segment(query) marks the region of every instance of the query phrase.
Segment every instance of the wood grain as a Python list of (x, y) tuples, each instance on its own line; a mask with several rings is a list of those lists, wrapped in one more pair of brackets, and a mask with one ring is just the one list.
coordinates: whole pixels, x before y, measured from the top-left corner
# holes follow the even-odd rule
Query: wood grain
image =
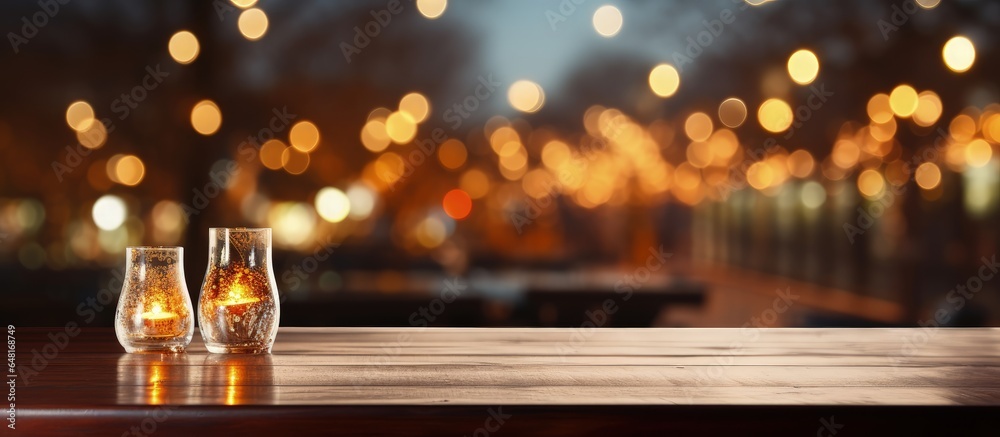
[(187, 354), (124, 354), (110, 329), (86, 328), (45, 365), (30, 360), (50, 342), (48, 335), (61, 329), (20, 329), (17, 334), (19, 373), (29, 366), (38, 373), (17, 385), (18, 430), (30, 435), (72, 435), (83, 429), (117, 436), (142, 423), (159, 428), (156, 435), (201, 435), (220, 427), (253, 434), (360, 434), (483, 435), (485, 422), (499, 409), (511, 416), (494, 433), (562, 435), (637, 434), (662, 430), (732, 432), (750, 429), (815, 435), (828, 415), (858, 431), (950, 430), (949, 423), (960, 419), (971, 433), (996, 428), (1000, 402), (1000, 329), (677, 329), (663, 329), (281, 328), (272, 354), (255, 356), (207, 354), (197, 333)]

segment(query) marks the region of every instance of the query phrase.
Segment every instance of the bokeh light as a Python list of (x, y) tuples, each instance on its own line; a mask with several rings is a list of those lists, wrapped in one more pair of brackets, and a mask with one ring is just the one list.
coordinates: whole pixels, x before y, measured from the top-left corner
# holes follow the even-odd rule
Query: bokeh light
[(885, 181), (882, 175), (877, 171), (873, 169), (868, 169), (861, 172), (858, 177), (857, 186), (860, 193), (867, 198), (876, 198), (881, 195), (885, 187)]
[(880, 93), (875, 95), (868, 101), (867, 108), (867, 114), (872, 121), (878, 123), (885, 123), (893, 118), (893, 112), (890, 103), (890, 98), (888, 94)]
[(332, 223), (338, 223), (344, 220), (350, 212), (351, 204), (348, 196), (342, 191), (333, 187), (325, 187), (318, 192), (315, 198), (315, 208), (318, 214), (325, 220)]
[(693, 141), (700, 142), (706, 141), (713, 132), (713, 123), (710, 117), (706, 114), (702, 112), (694, 112), (686, 119), (684, 127), (686, 135)]
[(440, 246), (444, 242), (447, 237), (447, 228), (440, 218), (433, 216), (428, 216), (419, 224), (416, 230), (415, 235), (417, 242), (425, 248), (430, 249)]
[(199, 133), (206, 136), (211, 135), (217, 132), (221, 125), (222, 119), (221, 111), (214, 101), (208, 100), (203, 100), (195, 104), (191, 112), (190, 119), (193, 128)]
[(168, 200), (163, 200), (156, 203), (152, 209), (151, 214), (153, 225), (154, 239), (158, 241), (170, 244), (176, 243), (181, 236), (185, 223), (185, 212), (182, 206), (176, 202)]
[(710, 145), (705, 142), (695, 141), (690, 144), (686, 150), (686, 156), (689, 163), (695, 167), (702, 169), (708, 167), (712, 162), (712, 153)]
[(414, 92), (415, 93), (410, 93), (401, 98), (399, 105), (399, 111), (407, 113), (416, 123), (420, 123), (426, 120), (430, 112), (430, 105), (427, 99), (422, 94)]
[(996, 144), (1000, 144), (1000, 113), (986, 115), (982, 128), (982, 133), (986, 139)]
[(759, 161), (752, 164), (748, 169), (746, 175), (747, 181), (749, 185), (758, 190), (762, 190), (769, 187), (774, 181), (775, 177), (773, 169), (765, 161)]
[(610, 5), (605, 5), (598, 8), (593, 15), (593, 25), (598, 34), (604, 37), (611, 37), (616, 35), (621, 30), (623, 23), (623, 18), (621, 12), (617, 7)]
[(793, 118), (792, 109), (787, 103), (780, 99), (775, 98), (771, 98), (762, 103), (758, 111), (758, 120), (761, 126), (769, 132), (778, 133), (786, 131), (791, 125)]
[(282, 153), (282, 166), (287, 173), (294, 175), (298, 175), (303, 173), (308, 169), (311, 160), (309, 154), (301, 151), (293, 147), (286, 147)]
[(75, 101), (68, 106), (66, 113), (66, 120), (68, 125), (75, 131), (80, 131), (87, 130), (95, 120), (95, 114), (90, 104), (84, 101)]
[(949, 136), (956, 141), (963, 143), (972, 140), (976, 133), (976, 121), (970, 116), (966, 114), (959, 114), (953, 118), (949, 125)]
[(189, 31), (184, 30), (176, 33), (171, 37), (168, 43), (168, 50), (172, 58), (177, 62), (181, 64), (188, 64), (194, 61), (197, 57), (200, 51), (200, 46), (198, 41), (194, 34)]
[(361, 220), (369, 217), (372, 213), (376, 205), (376, 193), (366, 185), (362, 183), (355, 183), (348, 187), (346, 194), (350, 205), (348, 213), (349, 217), (356, 220)]
[(385, 124), (386, 133), (392, 142), (399, 144), (406, 144), (413, 140), (417, 131), (417, 125), (414, 119), (406, 112), (393, 112), (387, 118)]
[(849, 169), (857, 164), (861, 154), (861, 150), (855, 142), (848, 139), (837, 140), (834, 146), (833, 150), (831, 154), (831, 158), (835, 165), (843, 169)]
[(648, 79), (650, 87), (655, 94), (660, 97), (669, 97), (675, 94), (679, 87), (680, 83), (680, 79), (679, 74), (676, 68), (669, 64), (659, 64), (653, 68), (650, 72)]
[(307, 204), (299, 202), (281, 202), (271, 206), (270, 210), (267, 215), (267, 220), (272, 224), (274, 240), (277, 244), (285, 246), (297, 246), (306, 242), (312, 237), (316, 224), (315, 211)]
[(954, 72), (961, 73), (968, 71), (973, 66), (976, 56), (976, 51), (974, 45), (971, 40), (963, 36), (955, 36), (947, 41), (943, 47), (942, 52), (943, 59), (947, 67)]
[(463, 174), (460, 179), (460, 188), (467, 193), (471, 198), (476, 199), (484, 197), (489, 193), (490, 185), (490, 179), (484, 172), (478, 169), (470, 169)]
[(511, 85), (508, 91), (508, 100), (512, 107), (519, 111), (529, 113), (537, 112), (543, 106), (545, 98), (544, 92), (540, 86), (534, 82), (527, 80), (518, 80)]
[(876, 123), (871, 123), (869, 126), (869, 135), (880, 142), (889, 142), (894, 136), (897, 129), (897, 124), (895, 119), (890, 119), (890, 121), (882, 124)]
[(124, 223), (127, 216), (127, 208), (125, 202), (120, 197), (108, 194), (101, 197), (95, 202), (92, 208), (92, 218), (97, 227), (103, 230), (110, 231), (117, 229)]
[(918, 186), (926, 190), (931, 190), (935, 188), (940, 184), (942, 176), (940, 169), (936, 164), (930, 162), (926, 162), (918, 166), (914, 174), (914, 179)]
[(801, 149), (793, 152), (787, 157), (786, 164), (790, 174), (798, 178), (805, 178), (812, 174), (815, 166), (815, 162), (813, 157), (807, 150)]
[(931, 126), (937, 122), (943, 111), (943, 105), (938, 95), (932, 91), (923, 91), (918, 96), (918, 103), (916, 111), (913, 113), (912, 118), (915, 124), (925, 127)]
[(455, 139), (448, 139), (438, 147), (438, 159), (443, 166), (449, 169), (457, 169), (461, 167), (465, 164), (467, 157), (467, 152), (466, 148), (462, 142)]
[(964, 150), (966, 162), (968, 166), (975, 168), (983, 167), (989, 162), (992, 157), (992, 148), (985, 140), (976, 138), (967, 144)]
[(315, 124), (309, 121), (301, 121), (294, 124), (291, 129), (289, 136), (289, 141), (293, 147), (303, 152), (311, 152), (318, 146), (320, 139), (320, 133)]
[(720, 104), (718, 112), (720, 122), (724, 125), (730, 128), (735, 128), (741, 126), (744, 122), (747, 116), (747, 108), (744, 102), (737, 98), (733, 97), (725, 100)]
[(363, 145), (367, 150), (374, 152), (380, 152), (384, 150), (390, 145), (392, 141), (388, 134), (384, 120), (377, 119), (367, 121), (362, 129), (360, 137)]
[(811, 209), (816, 209), (823, 205), (826, 201), (827, 193), (823, 185), (815, 181), (808, 181), (802, 187), (800, 193), (800, 199), (804, 206)]
[(536, 199), (540, 199), (549, 196), (553, 194), (553, 188), (557, 185), (550, 172), (544, 169), (536, 168), (526, 173), (522, 180), (522, 188), (525, 193)]
[(115, 154), (106, 161), (105, 166), (105, 174), (109, 180), (116, 183), (120, 183), (117, 177), (117, 167), (118, 161), (127, 155), (121, 154)]
[(811, 50), (802, 49), (793, 53), (789, 58), (787, 62), (787, 67), (789, 75), (793, 81), (800, 85), (805, 85), (814, 81), (818, 74), (820, 66), (817, 56)]
[(85, 147), (92, 149), (100, 148), (107, 140), (107, 131), (105, 125), (100, 122), (92, 122), (88, 128), (77, 131), (76, 136), (79, 143)]
[(568, 146), (563, 141), (553, 140), (547, 143), (543, 148), (541, 154), (543, 165), (550, 169), (557, 169), (571, 157), (571, 152)]
[(124, 185), (130, 186), (134, 186), (138, 184), (143, 180), (145, 173), (145, 167), (141, 159), (133, 155), (126, 155), (117, 160), (115, 167), (115, 171), (116, 181)]
[(262, 146), (259, 153), (261, 162), (266, 168), (273, 170), (278, 170), (282, 168), (282, 157), (284, 152), (287, 147), (284, 143), (276, 139), (266, 141)]
[(516, 130), (515, 130), (509, 126), (500, 126), (493, 131), (489, 139), (492, 150), (499, 154), (502, 148), (507, 144), (512, 142), (520, 144), (520, 137)]
[(908, 118), (917, 110), (919, 97), (916, 91), (913, 87), (904, 84), (898, 86), (891, 91), (889, 98), (890, 108), (897, 117), (904, 118)]
[(453, 189), (444, 196), (442, 204), (445, 212), (448, 216), (456, 220), (460, 220), (465, 218), (471, 213), (472, 207), (472, 200), (468, 193), (460, 189)]
[(260, 8), (250, 8), (241, 12), (238, 19), (238, 28), (242, 35), (247, 39), (253, 41), (262, 38), (268, 29), (268, 19), (266, 14)]
[(441, 16), (445, 11), (447, 7), (447, 0), (416, 0), (416, 6), (421, 15), (429, 19), (435, 19)]
[(386, 152), (379, 156), (375, 162), (374, 169), (376, 175), (383, 183), (390, 184), (394, 183), (401, 178), (405, 169), (405, 162), (401, 156), (393, 152)]
[(739, 148), (739, 140), (734, 132), (731, 130), (723, 128), (715, 131), (708, 141), (711, 151), (712, 158), (715, 165), (725, 165), (735, 154)]

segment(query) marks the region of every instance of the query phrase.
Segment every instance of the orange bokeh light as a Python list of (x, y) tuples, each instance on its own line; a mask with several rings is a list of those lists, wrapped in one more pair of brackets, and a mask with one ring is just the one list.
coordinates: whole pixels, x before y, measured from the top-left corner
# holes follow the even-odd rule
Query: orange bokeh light
[(448, 216), (456, 220), (460, 220), (465, 218), (471, 213), (472, 207), (472, 199), (466, 192), (460, 189), (453, 189), (444, 196), (443, 203), (443, 209)]

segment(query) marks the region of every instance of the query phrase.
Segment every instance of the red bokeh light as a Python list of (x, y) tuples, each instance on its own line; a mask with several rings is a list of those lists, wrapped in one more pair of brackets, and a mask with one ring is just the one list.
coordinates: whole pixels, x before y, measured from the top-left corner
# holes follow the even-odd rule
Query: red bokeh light
[(465, 218), (471, 213), (472, 207), (472, 199), (466, 192), (460, 189), (453, 189), (444, 196), (443, 203), (443, 209), (448, 216), (456, 220), (460, 220)]

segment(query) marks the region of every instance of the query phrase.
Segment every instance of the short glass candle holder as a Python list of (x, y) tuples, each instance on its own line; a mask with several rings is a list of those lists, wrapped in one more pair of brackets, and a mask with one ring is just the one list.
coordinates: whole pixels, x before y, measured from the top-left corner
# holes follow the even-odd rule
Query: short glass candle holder
[(194, 321), (193, 309), (183, 271), (183, 249), (179, 247), (127, 247), (126, 252), (126, 267), (123, 285), (116, 311), (115, 329), (118, 340), (127, 352), (183, 352), (190, 343), (193, 335)]
[(211, 228), (209, 240), (209, 262), (199, 301), (198, 317), (200, 329), (208, 351), (215, 353), (270, 353), (277, 331), (280, 313), (277, 287), (271, 264), (271, 228)]

